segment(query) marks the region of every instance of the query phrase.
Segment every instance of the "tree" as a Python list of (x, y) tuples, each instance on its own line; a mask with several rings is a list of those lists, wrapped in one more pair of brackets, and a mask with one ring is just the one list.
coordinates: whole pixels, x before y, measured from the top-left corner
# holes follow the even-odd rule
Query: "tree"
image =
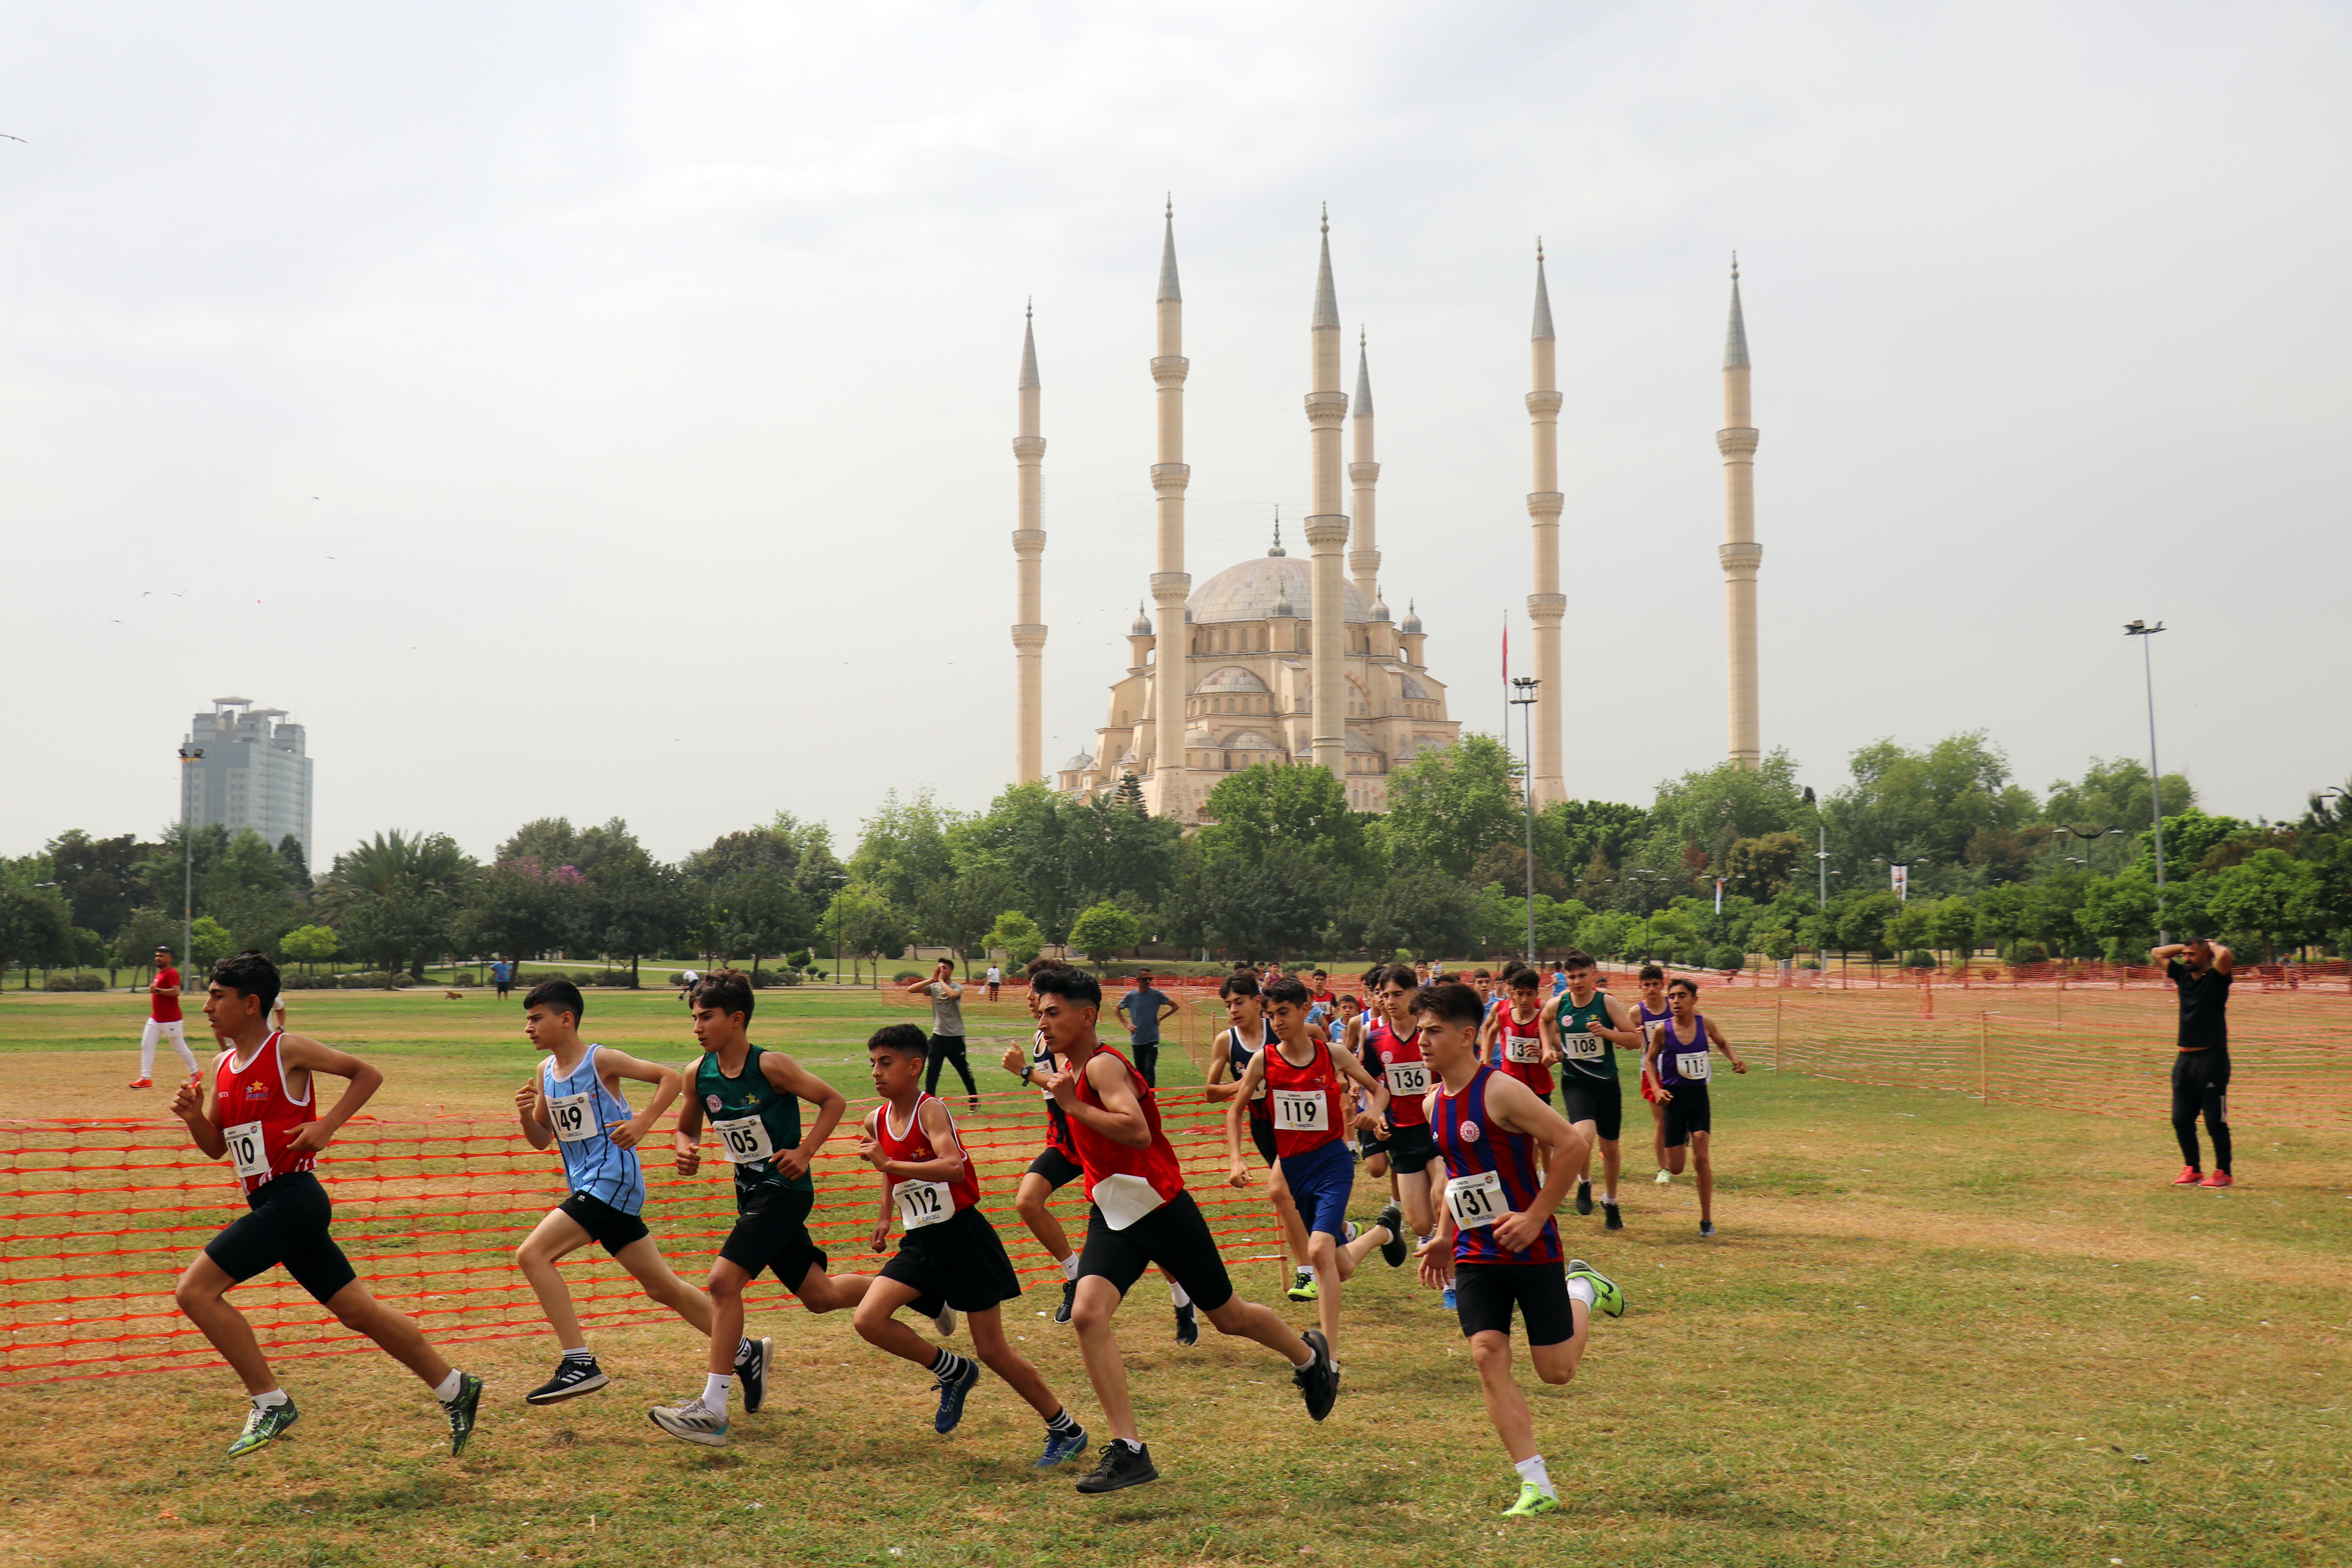
[(1789, 889), (1794, 881), (1801, 860), (1811, 859), (1805, 840), (1795, 832), (1780, 831), (1757, 837), (1735, 838), (1729, 846), (1723, 866), (1725, 875), (1752, 898), (1769, 901)]
[(29, 990), (31, 971), (36, 964), (52, 966), (70, 956), (74, 943), (70, 906), (57, 889), (14, 882), (0, 888), (0, 966), (14, 963), (25, 966), (25, 986)]
[(60, 893), (68, 900), (74, 923), (110, 936), (119, 931), (145, 894), (137, 871), (140, 862), (156, 852), (158, 846), (140, 843), (133, 834), (97, 840), (77, 828), (58, 836), (44, 847)]
[(1964, 964), (1973, 949), (1977, 935), (1977, 912), (1971, 901), (1964, 896), (1953, 895), (1926, 906), (1931, 942), (1938, 948), (1951, 952), (1956, 963)]
[(1141, 923), (1133, 913), (1110, 901), (1102, 901), (1083, 911), (1070, 926), (1069, 942), (1098, 965), (1108, 961), (1116, 952), (1135, 947), (1142, 938)]
[(585, 897), (585, 878), (572, 866), (548, 867), (530, 856), (499, 861), (475, 882), (455, 929), (456, 942), (467, 952), (519, 959), (564, 947), (568, 934), (582, 925), (576, 907)]
[(311, 885), (311, 879), (301, 841), (291, 833), (282, 836), (276, 848), (289, 888), (298, 892), (307, 892)]
[(279, 941), (280, 952), (286, 958), (307, 964), (332, 958), (339, 950), (339, 940), (335, 931), (329, 927), (313, 923), (299, 926), (288, 931)]
[[(1801, 825), (1810, 830), (1811, 816), (1796, 778), (1796, 763), (1784, 750), (1776, 750), (1753, 767), (1728, 761), (1658, 784), (1655, 801), (1648, 815), (1648, 831), (1633, 855), (1638, 863), (1654, 870), (1690, 872), (1726, 866), (1735, 841), (1795, 831)], [(1695, 866), (1685, 858), (1690, 850), (1699, 856)]]
[(1849, 893), (1832, 904), (1836, 915), (1835, 940), (1842, 950), (1864, 952), (1875, 960), (1888, 955), (1887, 926), (1903, 907), (1891, 889), (1880, 889), (1864, 893)]
[(909, 939), (904, 916), (877, 888), (854, 879), (835, 894), (824, 923), (835, 932), (843, 952), (879, 962), (898, 955), (907, 948)]
[(2101, 941), (2110, 961), (2121, 961), (2143, 954), (2153, 945), (2158, 930), (2156, 893), (2151, 878), (2129, 868), (2116, 876), (2092, 879), (2085, 887), (2077, 922), (2084, 932)]
[(2012, 954), (2014, 942), (2024, 933), (2024, 894), (2021, 885), (2007, 884), (1989, 889), (1975, 899), (1976, 921), (1975, 942), (1979, 946), (1990, 946), (2005, 957)]
[(950, 876), (955, 868), (947, 833), (965, 818), (963, 814), (938, 806), (928, 787), (903, 800), (895, 789), (886, 792), (881, 806), (862, 826), (860, 840), (847, 865), (850, 875), (871, 886), (900, 909), (912, 909), (924, 889)]
[[(659, 953), (683, 942), (691, 928), (696, 905), (691, 889), (677, 868), (654, 861), (640, 851), (635, 858), (612, 859), (589, 878), (585, 918), (596, 951), (629, 959), (631, 989), (639, 985), (639, 961), (643, 955)], [(780, 932), (773, 928), (755, 925), (746, 928), (755, 942), (772, 942), (768, 951), (782, 952), (797, 936), (797, 930)]]
[(1539, 863), (1568, 881), (1581, 878), (1598, 862), (1603, 877), (1612, 876), (1650, 827), (1649, 814), (1640, 807), (1613, 801), (1556, 801), (1538, 811), (1535, 826), (1536, 847)]
[(2079, 869), (2052, 874), (2028, 886), (2024, 891), (2021, 922), (2025, 935), (2046, 945), (2053, 956), (2074, 957), (2088, 956), (2081, 918), (2089, 876)]
[(300, 920), (302, 908), (289, 885), (285, 862), (260, 835), (247, 827), (234, 835), (197, 880), (197, 906), (230, 931), (238, 951), (250, 949), (275, 953), (279, 937)]
[(2296, 859), (2280, 848), (2263, 848), (2242, 863), (2210, 875), (2204, 900), (2208, 914), (2231, 933), (2255, 937), (2268, 963), (2281, 947), (2295, 947), (2316, 933), (2315, 910), (2318, 871), (2311, 863)]
[(1458, 879), (1433, 869), (1415, 869), (1380, 880), (1363, 896), (1346, 919), (1347, 947), (1377, 955), (1402, 948), (1423, 953), (1460, 954), (1475, 951), (1486, 912), (1481, 893)]
[(387, 975), (405, 964), (420, 976), (425, 956), (449, 949), (463, 900), (478, 876), (478, 868), (444, 834), (409, 836), (395, 830), (378, 833), (352, 850), (337, 854), (316, 901), (351, 947), (379, 961)]
[(189, 939), (192, 949), (193, 973), (200, 975), (209, 971), (215, 963), (240, 951), (230, 930), (210, 916), (200, 916), (194, 921)]
[(1859, 749), (1849, 759), (1853, 783), (1825, 803), (1833, 867), (1850, 877), (1863, 876), (1874, 859), (1927, 863), (1913, 879), (1941, 886), (1955, 877), (1973, 838), (1989, 828), (2020, 828), (2034, 819), (2039, 807), (2032, 793), (2011, 783), (2006, 756), (1979, 731), (1949, 736), (1919, 752), (1885, 739)]
[(1481, 734), (1467, 734), (1455, 746), (1424, 751), (1390, 776), (1390, 808), (1384, 826), (1392, 864), (1466, 877), (1486, 848), (1521, 835), (1524, 822), (1514, 761), (1500, 742)]
[[(2211, 816), (2193, 808), (2166, 818), (2163, 825), (2164, 853), (2168, 882), (2179, 880), (2231, 839), (2255, 832), (2253, 825), (2228, 816)], [(2144, 838), (2136, 867), (2152, 875), (2155, 862), (2155, 847), (2152, 835)]]
[(1307, 852), (1327, 867), (1350, 876), (1370, 872), (1373, 860), (1364, 830), (1365, 817), (1349, 807), (1342, 781), (1327, 768), (1308, 763), (1257, 763), (1218, 781), (1207, 798), (1206, 812), (1213, 820), (1199, 832), (1202, 855), (1211, 861), (1240, 860), (1254, 865), (1276, 843)]
[(1042, 952), (1045, 942), (1044, 935), (1034, 920), (1019, 910), (1009, 910), (999, 914), (981, 942), (985, 952), (1003, 952), (1010, 965), (1016, 969), (1024, 968)]
[(1163, 924), (1184, 940), (1242, 956), (1276, 957), (1296, 954), (1316, 945), (1356, 946), (1336, 932), (1347, 924), (1346, 904), (1350, 884), (1303, 851), (1276, 843), (1255, 865), (1236, 860), (1212, 862), (1199, 853), (1186, 857), (1161, 911)]
[[(158, 909), (145, 908), (134, 910), (117, 931), (112, 953), (121, 966), (131, 969), (135, 978), (145, 972), (157, 947), (169, 946), (176, 951), (181, 944), (181, 931)], [(180, 954), (184, 963), (187, 955)]]
[[(2053, 781), (2042, 812), (2046, 822), (2067, 826), (2124, 827), (2144, 835), (2152, 817), (2147, 770), (2142, 763), (2128, 758), (2092, 759), (2080, 782)], [(2194, 805), (2195, 793), (2185, 774), (2172, 773), (2163, 775), (2163, 809), (2167, 817), (2189, 811)]]

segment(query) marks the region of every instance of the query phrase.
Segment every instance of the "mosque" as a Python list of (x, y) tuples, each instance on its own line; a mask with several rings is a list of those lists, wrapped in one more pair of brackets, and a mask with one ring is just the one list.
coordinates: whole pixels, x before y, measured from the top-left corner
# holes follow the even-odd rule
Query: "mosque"
[[(1155, 512), (1157, 542), (1148, 609), (1139, 604), (1125, 675), (1113, 682), (1094, 749), (1064, 762), (1053, 784), (1080, 802), (1134, 783), (1150, 811), (1191, 823), (1204, 820), (1206, 797), (1220, 779), (1261, 763), (1315, 764), (1333, 771), (1356, 811), (1386, 811), (1390, 776), (1423, 752), (1455, 744), (1462, 724), (1448, 715), (1447, 686), (1427, 668), (1424, 628), (1410, 600), (1402, 622), (1395, 621), (1379, 586), (1374, 416), (1367, 347), (1360, 335), (1353, 399), (1340, 388), (1343, 347), (1326, 218), (1309, 336), (1313, 388), (1306, 395), (1314, 511), (1304, 521), (1307, 559), (1285, 552), (1277, 521), (1270, 551), (1219, 571), (1195, 589), (1186, 567), (1182, 315), (1171, 205), (1167, 216), (1157, 300)], [(1534, 628), (1534, 790), (1538, 805), (1564, 798), (1559, 525), (1564, 500), (1558, 484), (1555, 340), (1539, 246), (1531, 345), (1532, 489), (1527, 500), (1534, 557), (1528, 607)], [(1717, 557), (1726, 576), (1730, 756), (1752, 767), (1760, 755), (1756, 701), (1755, 580), (1762, 548), (1754, 542), (1751, 475), (1757, 432), (1748, 425), (1747, 348), (1735, 260), (1724, 372), (1726, 426), (1717, 436), (1726, 477), (1727, 533)], [(1042, 781), (1043, 556), (1041, 390), (1033, 328), (1025, 330), (1018, 395), (1017, 475), (1016, 781)], [(1341, 426), (1350, 426), (1348, 510), (1342, 510)]]

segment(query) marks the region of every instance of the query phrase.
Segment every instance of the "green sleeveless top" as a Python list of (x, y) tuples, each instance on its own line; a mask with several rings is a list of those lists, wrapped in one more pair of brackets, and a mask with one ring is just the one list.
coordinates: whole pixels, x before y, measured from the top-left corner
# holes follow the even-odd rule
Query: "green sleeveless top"
[(1590, 1005), (1576, 1008), (1566, 993), (1562, 994), (1557, 1016), (1562, 1056), (1562, 1068), (1591, 1079), (1614, 1081), (1618, 1077), (1613, 1042), (1592, 1036), (1590, 1031), (1594, 1025), (1610, 1028), (1606, 992), (1596, 991)]
[(767, 1157), (742, 1159), (740, 1155), (779, 1152), (797, 1146), (802, 1137), (800, 1101), (796, 1096), (774, 1089), (761, 1071), (761, 1048), (749, 1047), (741, 1077), (730, 1078), (721, 1073), (716, 1053), (705, 1052), (694, 1071), (692, 1090), (719, 1139), (722, 1152), (732, 1162), (739, 1189), (773, 1184), (813, 1192), (813, 1180), (807, 1173), (787, 1181)]

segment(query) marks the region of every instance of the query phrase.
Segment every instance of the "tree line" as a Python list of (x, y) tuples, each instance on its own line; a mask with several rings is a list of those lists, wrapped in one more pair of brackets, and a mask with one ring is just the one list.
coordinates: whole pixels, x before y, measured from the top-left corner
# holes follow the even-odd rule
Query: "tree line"
[[(1063, 944), (1102, 961), (1137, 950), (1262, 958), (1497, 954), (1535, 947), (1717, 966), (1832, 952), (1926, 963), (1991, 948), (2011, 959), (2130, 957), (2153, 945), (2158, 930), (2207, 931), (2261, 956), (2352, 945), (2352, 795), (2321, 791), (2296, 823), (2250, 822), (2200, 812), (2187, 778), (2111, 759), (2038, 793), (2020, 784), (1985, 734), (1970, 731), (1916, 751), (1882, 740), (1852, 753), (1844, 784), (1818, 797), (1783, 751), (1751, 769), (1725, 763), (1660, 783), (1648, 807), (1597, 800), (1552, 803), (1527, 820), (1515, 759), (1489, 736), (1423, 754), (1391, 775), (1385, 816), (1352, 811), (1339, 779), (1314, 766), (1263, 764), (1220, 780), (1193, 829), (1146, 814), (1137, 781), (1083, 803), (1034, 784), (1008, 788), (979, 812), (941, 806), (929, 792), (886, 795), (843, 860), (825, 828), (782, 813), (668, 865), (647, 853), (622, 820), (577, 830), (562, 817), (530, 822), (478, 863), (445, 835), (383, 831), (342, 852), (314, 879), (297, 846), (209, 827), (146, 843), (67, 832), (35, 856), (0, 864), (0, 957), (19, 964), (136, 964), (180, 930), (184, 851), (195, 859), (196, 964), (247, 945), (303, 964), (341, 958), (387, 974), (448, 955), (598, 955), (635, 973), (640, 958), (690, 952), (751, 963), (782, 958), (784, 979), (830, 956), (885, 963), (915, 944), (1027, 956)], [(2161, 800), (2167, 877), (2159, 908), (2150, 821)]]

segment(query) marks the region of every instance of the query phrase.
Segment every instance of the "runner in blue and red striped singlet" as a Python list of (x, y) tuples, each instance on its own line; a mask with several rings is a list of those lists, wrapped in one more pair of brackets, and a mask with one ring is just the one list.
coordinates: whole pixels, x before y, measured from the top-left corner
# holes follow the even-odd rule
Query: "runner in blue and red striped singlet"
[[(1514, 1310), (1524, 1319), (1535, 1370), (1547, 1384), (1565, 1384), (1573, 1377), (1588, 1343), (1592, 1310), (1622, 1316), (1625, 1300), (1617, 1286), (1581, 1259), (1564, 1260), (1554, 1215), (1589, 1146), (1581, 1135), (1519, 1079), (1478, 1059), (1482, 1005), (1470, 986), (1441, 982), (1419, 991), (1412, 1000), (1423, 1051), (1439, 1079), (1425, 1107), (1446, 1169), (1438, 1233), (1421, 1251), (1421, 1279), (1432, 1289), (1452, 1284), (1490, 1416), (1521, 1480), (1520, 1494), (1507, 1518), (1554, 1511), (1559, 1505), (1534, 1436), (1532, 1415), (1512, 1375), (1510, 1337)], [(1550, 1152), (1543, 1178), (1538, 1179), (1536, 1152), (1539, 1142)]]

